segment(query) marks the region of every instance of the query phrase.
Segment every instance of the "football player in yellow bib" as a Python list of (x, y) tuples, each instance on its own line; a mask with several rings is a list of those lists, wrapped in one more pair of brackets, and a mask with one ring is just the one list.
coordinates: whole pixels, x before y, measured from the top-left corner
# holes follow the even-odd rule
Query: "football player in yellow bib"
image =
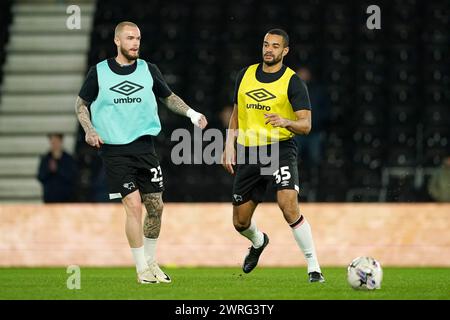
[[(262, 50), (262, 63), (255, 64), (243, 69), (238, 75), (236, 80), (234, 108), (230, 119), (225, 148), (222, 159), (223, 165), (227, 171), (235, 176), (233, 186), (233, 221), (235, 229), (252, 242), (251, 246), (242, 266), (244, 272), (249, 273), (255, 268), (262, 252), (269, 242), (267, 234), (259, 231), (252, 217), (258, 203), (262, 202), (267, 188), (274, 187), (278, 204), (293, 233), (295, 239), (303, 253), (308, 265), (309, 282), (325, 282), (319, 265), (309, 224), (299, 210), (298, 201), (299, 184), (297, 164), (297, 148), (292, 138), (297, 134), (308, 134), (311, 129), (311, 109), (306, 86), (293, 70), (283, 65), (283, 58), (289, 53), (289, 38), (286, 32), (280, 29), (272, 29), (265, 34)], [(269, 174), (262, 174), (261, 168), (268, 168), (267, 163), (263, 163), (259, 157), (256, 162), (239, 161), (241, 152), (245, 157), (250, 154), (259, 154), (262, 148), (274, 152), (278, 150), (277, 166)]]

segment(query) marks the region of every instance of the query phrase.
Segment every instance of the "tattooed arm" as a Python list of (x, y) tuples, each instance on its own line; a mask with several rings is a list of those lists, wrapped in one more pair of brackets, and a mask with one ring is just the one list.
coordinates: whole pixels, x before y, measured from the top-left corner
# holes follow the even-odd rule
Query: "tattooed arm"
[(175, 113), (185, 116), (187, 116), (187, 111), (191, 108), (179, 97), (176, 94), (172, 93), (171, 95), (165, 98), (160, 98), (160, 99), (169, 109)]
[(166, 98), (162, 98), (161, 100), (169, 109), (175, 113), (186, 116), (190, 118), (192, 123), (202, 129), (206, 127), (207, 123), (206, 117), (202, 114), (197, 112), (189, 107), (180, 97), (173, 93)]
[(87, 105), (89, 104), (78, 96), (76, 100), (75, 107), (76, 114), (78, 119), (86, 134), (85, 137), (86, 142), (90, 145), (99, 148), (100, 144), (104, 143), (95, 130), (90, 120), (90, 114)]
[(152, 193), (142, 194), (142, 197), (147, 213), (145, 217), (143, 231), (144, 229), (144, 237), (152, 239), (156, 239), (159, 237), (161, 226), (162, 213), (163, 209), (162, 192), (158, 193)]

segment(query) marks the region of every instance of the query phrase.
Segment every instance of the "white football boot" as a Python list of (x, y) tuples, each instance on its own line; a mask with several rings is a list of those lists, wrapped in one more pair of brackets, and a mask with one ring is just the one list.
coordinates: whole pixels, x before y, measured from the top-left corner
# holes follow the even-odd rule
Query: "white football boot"
[(152, 262), (154, 263), (149, 263), (149, 269), (157, 280), (158, 281), (164, 283), (169, 283), (171, 282), (171, 278), (165, 273), (161, 270), (156, 262)]
[(151, 269), (149, 268), (148, 268), (144, 270), (144, 271), (137, 274), (137, 282), (141, 284), (155, 284), (159, 283), (158, 279), (155, 277)]

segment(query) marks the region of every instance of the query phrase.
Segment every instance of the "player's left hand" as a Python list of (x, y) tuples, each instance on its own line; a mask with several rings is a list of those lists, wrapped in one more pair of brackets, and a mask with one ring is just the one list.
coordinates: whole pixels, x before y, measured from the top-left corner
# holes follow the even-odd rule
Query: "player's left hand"
[(264, 116), (266, 119), (265, 125), (266, 124), (270, 124), (274, 127), (280, 127), (285, 128), (290, 125), (290, 120), (281, 117), (277, 114), (272, 114), (268, 113), (270, 114), (264, 114)]

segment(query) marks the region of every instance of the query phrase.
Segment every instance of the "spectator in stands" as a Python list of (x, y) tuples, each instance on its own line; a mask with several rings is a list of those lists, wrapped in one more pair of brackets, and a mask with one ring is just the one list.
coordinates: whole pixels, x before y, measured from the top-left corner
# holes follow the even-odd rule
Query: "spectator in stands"
[(444, 160), (442, 166), (436, 170), (430, 180), (428, 185), (428, 189), (429, 193), (434, 200), (438, 202), (450, 202), (450, 156), (447, 156)]
[(72, 156), (63, 150), (63, 135), (58, 133), (48, 135), (50, 146), (49, 152), (42, 157), (39, 166), (38, 179), (43, 186), (43, 199), (45, 203), (69, 202), (74, 201), (75, 188), (77, 179), (77, 168), (76, 163)]
[(299, 77), (307, 84), (312, 111), (312, 127), (311, 132), (307, 135), (302, 136), (298, 135), (295, 138), (301, 159), (305, 162), (305, 167), (315, 167), (319, 165), (322, 157), (323, 142), (328, 124), (330, 114), (329, 101), (324, 88), (320, 85), (317, 82), (313, 76), (311, 70), (307, 67), (299, 67), (296, 72)]

